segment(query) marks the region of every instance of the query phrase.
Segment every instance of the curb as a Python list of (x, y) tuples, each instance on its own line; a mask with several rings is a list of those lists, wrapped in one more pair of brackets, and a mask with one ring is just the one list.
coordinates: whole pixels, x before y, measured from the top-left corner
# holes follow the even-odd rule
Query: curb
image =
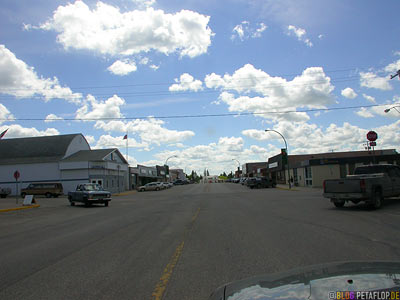
[(291, 191), (298, 191), (300, 190), (286, 188), (280, 187), (276, 187), (277, 189)]
[(136, 190), (130, 190), (132, 191), (128, 191), (112, 195), (113, 196), (123, 196), (133, 194), (137, 192)]
[(31, 206), (27, 206), (12, 208), (4, 209), (0, 209), (0, 212), (6, 212), (20, 210), (33, 208), (37, 208), (41, 206), (39, 205), (29, 205)]

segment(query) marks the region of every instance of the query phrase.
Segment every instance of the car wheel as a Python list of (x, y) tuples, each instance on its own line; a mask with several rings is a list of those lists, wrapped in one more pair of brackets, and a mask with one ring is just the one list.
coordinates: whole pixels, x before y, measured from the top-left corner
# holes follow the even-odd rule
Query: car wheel
[(6, 194), (1, 194), (0, 197), (2, 198), (6, 198)]
[(143, 192), (145, 191), (145, 189), (141, 189), (138, 191)]
[(382, 207), (383, 205), (383, 197), (382, 193), (380, 189), (375, 189), (373, 196), (373, 201), (372, 205), (374, 209), (378, 209)]
[(85, 207), (89, 207), (90, 206), (90, 202), (88, 201), (83, 202), (85, 203)]
[(25, 198), (26, 194), (24, 191), (22, 194), (21, 192), (21, 197), (24, 198)]
[(345, 202), (346, 201), (340, 201), (336, 200), (332, 203), (334, 203), (335, 207), (340, 208), (342, 208), (344, 206)]
[(46, 198), (51, 198), (52, 194), (51, 196), (51, 193), (47, 193), (45, 194)]
[(105, 207), (108, 207), (109, 201), (105, 201), (104, 204)]
[(71, 206), (75, 206), (75, 202), (72, 202), (71, 200), (70, 204)]
[(157, 191), (159, 191), (161, 189), (157, 187), (156, 190)]

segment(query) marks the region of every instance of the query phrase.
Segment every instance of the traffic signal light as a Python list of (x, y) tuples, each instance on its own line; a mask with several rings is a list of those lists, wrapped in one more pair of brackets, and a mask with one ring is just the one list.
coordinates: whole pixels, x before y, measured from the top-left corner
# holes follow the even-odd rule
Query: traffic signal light
[(285, 148), (283, 148), (281, 149), (282, 163), (283, 165), (287, 164), (288, 157), (287, 152)]

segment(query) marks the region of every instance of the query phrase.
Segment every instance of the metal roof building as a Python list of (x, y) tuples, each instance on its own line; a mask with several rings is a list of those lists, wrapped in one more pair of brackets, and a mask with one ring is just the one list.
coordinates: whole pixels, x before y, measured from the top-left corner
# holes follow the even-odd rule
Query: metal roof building
[[(13, 195), (19, 191), (30, 183), (37, 182), (61, 182), (64, 189), (64, 193), (75, 189), (76, 185), (83, 182), (96, 182), (112, 192), (119, 192), (128, 189), (128, 163), (118, 149), (107, 149), (91, 150), (89, 145), (82, 134), (70, 134), (64, 135), (22, 138), (0, 139), (0, 187), (11, 187)], [(15, 171), (20, 172), (20, 177), (17, 182), (13, 176)]]

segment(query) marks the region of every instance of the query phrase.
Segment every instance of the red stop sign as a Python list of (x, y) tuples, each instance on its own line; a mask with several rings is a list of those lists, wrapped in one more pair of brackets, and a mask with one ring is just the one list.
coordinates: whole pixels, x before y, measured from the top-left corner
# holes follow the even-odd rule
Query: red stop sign
[(17, 181), (20, 176), (20, 174), (18, 170), (14, 172), (14, 177)]
[(374, 131), (369, 131), (367, 134), (367, 139), (372, 142), (377, 140), (378, 136), (376, 132)]

